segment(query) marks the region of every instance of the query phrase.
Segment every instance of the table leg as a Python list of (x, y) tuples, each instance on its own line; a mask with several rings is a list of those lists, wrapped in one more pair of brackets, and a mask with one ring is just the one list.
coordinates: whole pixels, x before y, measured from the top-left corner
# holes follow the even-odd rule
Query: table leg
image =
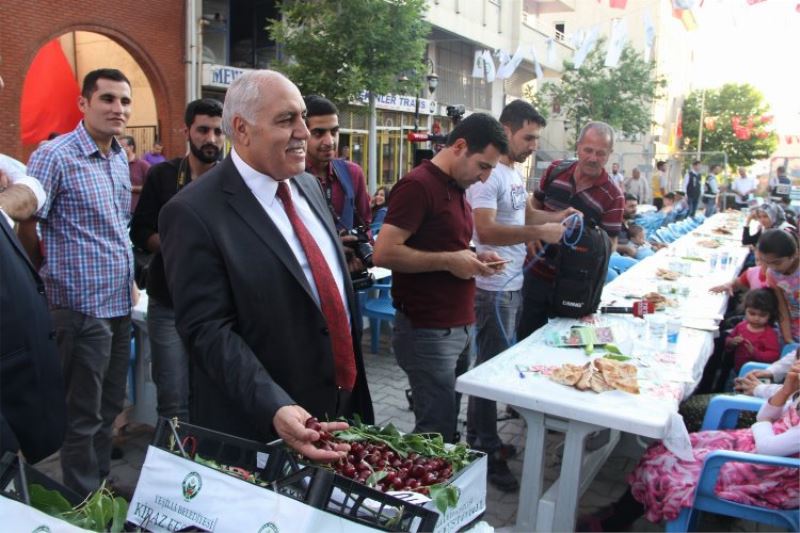
[(517, 519), (515, 530), (528, 532), (533, 531), (536, 523), (538, 508), (538, 504), (543, 492), (545, 453), (544, 449), (546, 432), (544, 421), (545, 417), (542, 413), (516, 408), (525, 421), (527, 428), (521, 485), (517, 513)]
[(601, 429), (596, 426), (572, 420), (574, 421), (569, 421), (564, 445), (555, 510), (552, 531), (574, 531), (581, 479), (581, 471), (583, 463), (584, 443), (587, 436), (594, 431)]

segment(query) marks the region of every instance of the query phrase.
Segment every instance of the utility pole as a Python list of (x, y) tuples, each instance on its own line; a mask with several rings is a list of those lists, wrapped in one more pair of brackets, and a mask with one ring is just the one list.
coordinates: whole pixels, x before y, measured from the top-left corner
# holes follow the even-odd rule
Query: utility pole
[(704, 88), (701, 93), (700, 117), (699, 122), (698, 138), (696, 156), (696, 160), (700, 160), (700, 157), (702, 149), (703, 134), (704, 124), (704, 109), (706, 89)]

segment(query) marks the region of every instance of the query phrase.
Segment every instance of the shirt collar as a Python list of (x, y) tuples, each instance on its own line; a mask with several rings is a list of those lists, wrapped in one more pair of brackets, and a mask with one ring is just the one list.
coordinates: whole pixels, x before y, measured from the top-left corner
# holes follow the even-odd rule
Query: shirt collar
[[(86, 128), (83, 120), (82, 119), (75, 131), (78, 139), (78, 145), (82, 153), (87, 157), (97, 153), (102, 154), (95, 141), (91, 136)], [(116, 137), (112, 137), (111, 146), (111, 152), (114, 154), (118, 154), (122, 149), (121, 144), (117, 141)]]
[(423, 160), (422, 165), (426, 166), (432, 174), (436, 175), (439, 179), (445, 183), (446, 185), (454, 187), (460, 191), (465, 192), (456, 182), (455, 179), (444, 171), (438, 166), (430, 160)]
[[(273, 178), (254, 169), (241, 158), (233, 146), (231, 152), (231, 158), (236, 168), (242, 177), (245, 183), (254, 195), (258, 199), (266, 205), (271, 206), (275, 200), (277, 189), (279, 182)], [(285, 181), (290, 185), (292, 177)]]

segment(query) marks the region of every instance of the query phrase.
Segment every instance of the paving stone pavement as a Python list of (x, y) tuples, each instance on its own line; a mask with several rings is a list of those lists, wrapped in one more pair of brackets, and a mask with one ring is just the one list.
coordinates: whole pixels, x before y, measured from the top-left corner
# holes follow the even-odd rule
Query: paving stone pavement
[[(391, 422), (402, 431), (410, 431), (414, 424), (413, 414), (409, 409), (405, 394), (408, 384), (405, 374), (398, 366), (389, 346), (390, 331), (385, 326), (377, 354), (371, 354), (369, 344), (369, 330), (365, 331), (363, 347), (367, 373), (374, 405), (376, 424), (383, 425)], [(612, 455), (580, 500), (579, 515), (594, 512), (616, 500), (628, 488), (624, 478), (635, 466), (636, 460), (628, 457)], [(132, 423), (117, 439), (117, 444), (124, 452), (123, 458), (112, 461), (111, 480), (124, 492), (133, 493), (153, 430), (149, 427)], [(504, 493), (489, 485), (487, 495), (487, 508), (483, 519), (495, 528), (506, 528), (515, 524), (519, 493)], [(509, 461), (509, 467), (519, 480), (521, 476), (524, 447), (524, 423), (519, 419), (510, 419), (498, 423), (498, 429), (503, 441), (515, 444), (519, 451), (516, 457)], [(781, 531), (748, 521), (729, 521), (713, 516), (704, 516), (699, 531)], [(560, 452), (564, 437), (554, 433), (548, 435), (546, 443), (546, 466), (545, 479), (548, 486), (556, 479), (561, 462)], [(57, 453), (39, 464), (37, 468), (57, 480), (62, 479)], [(664, 531), (664, 524), (653, 524), (641, 518), (634, 525), (632, 531)], [(461, 434), (465, 435), (466, 398), (462, 398), (460, 422)], [(506, 416), (504, 406), (499, 405), (499, 416)]]

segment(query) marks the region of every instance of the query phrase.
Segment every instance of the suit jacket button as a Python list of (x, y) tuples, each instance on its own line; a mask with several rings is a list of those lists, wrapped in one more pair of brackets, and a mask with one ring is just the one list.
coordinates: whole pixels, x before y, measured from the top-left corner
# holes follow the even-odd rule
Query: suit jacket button
[(57, 331), (53, 330), (49, 332), (49, 339), (53, 340), (54, 339), (56, 338), (56, 332)]
[(320, 329), (321, 334), (322, 334), (326, 336), (329, 335), (329, 331), (327, 327), (324, 327)]

